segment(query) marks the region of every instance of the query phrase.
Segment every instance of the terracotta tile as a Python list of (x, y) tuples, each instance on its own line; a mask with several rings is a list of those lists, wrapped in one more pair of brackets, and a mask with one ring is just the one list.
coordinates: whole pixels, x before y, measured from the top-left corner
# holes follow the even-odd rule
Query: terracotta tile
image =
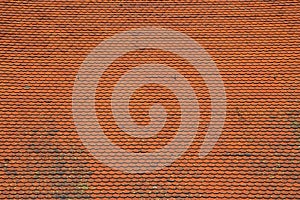
[[(122, 1), (67, 1), (63, 0), (49, 1), (0, 1), (0, 92), (1, 96), (0, 107), (0, 199), (193, 199), (299, 199), (299, 164), (300, 98), (299, 87), (300, 83), (299, 42), (299, 3), (293, 0), (277, 1), (211, 1), (142, 1), (138, 0)], [(166, 65), (176, 70), (187, 79), (196, 95), (199, 104), (200, 112), (198, 131), (191, 145), (181, 156), (168, 166), (156, 171), (134, 174), (111, 168), (94, 157), (83, 143), (74, 123), (72, 108), (72, 93), (78, 71), (88, 54), (101, 42), (120, 32), (150, 26), (154, 26), (179, 31), (191, 37), (209, 53), (219, 71), (225, 86), (227, 107), (225, 123), (220, 138), (210, 153), (202, 159), (197, 156), (206, 134), (211, 118), (211, 103), (209, 91), (203, 79), (191, 63), (174, 53), (156, 49), (141, 49), (129, 52), (117, 58), (105, 71), (99, 81), (96, 91), (96, 114), (99, 124), (111, 142), (128, 152), (143, 153), (154, 152), (168, 144), (176, 135), (181, 123), (181, 107), (176, 95), (168, 88), (153, 84), (144, 85), (133, 93), (130, 100), (130, 114), (137, 124), (146, 125), (150, 123), (149, 110), (153, 103), (161, 103), (169, 115), (162, 131), (154, 137), (143, 139), (133, 137), (119, 127), (112, 112), (111, 95), (118, 80), (130, 70), (140, 65), (153, 62)], [(115, 153), (107, 149), (111, 156), (108, 160), (113, 163)], [(125, 88), (138, 82), (125, 83)], [(145, 160), (137, 165), (145, 168)], [(131, 168), (127, 163), (121, 163), (123, 167)], [(185, 90), (180, 85), (176, 85), (176, 89)]]

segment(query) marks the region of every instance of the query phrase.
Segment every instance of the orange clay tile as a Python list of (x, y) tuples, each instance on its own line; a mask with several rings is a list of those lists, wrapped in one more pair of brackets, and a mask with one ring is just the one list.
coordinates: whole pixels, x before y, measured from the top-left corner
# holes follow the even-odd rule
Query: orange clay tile
[[(0, 199), (270, 199), (300, 199), (300, 88), (300, 67), (299, 56), (300, 44), (299, 24), (300, 3), (295, 0), (261, 1), (223, 0), (148, 1), (136, 0), (112, 1), (85, 0), (23, 1), (1, 0), (0, 5), (0, 98)], [(211, 152), (203, 158), (198, 157), (199, 149), (207, 132), (211, 113), (211, 103), (208, 89), (203, 79), (191, 64), (181, 57), (173, 53), (156, 49), (141, 49), (129, 52), (118, 58), (109, 66), (100, 79), (96, 92), (96, 114), (100, 125), (111, 142), (130, 152), (139, 153), (152, 152), (165, 146), (176, 136), (176, 131), (180, 125), (180, 108), (179, 101), (170, 89), (153, 84), (142, 86), (132, 94), (130, 102), (130, 114), (138, 124), (145, 125), (150, 124), (149, 109), (154, 102), (161, 102), (169, 116), (162, 131), (154, 137), (143, 139), (133, 137), (122, 131), (116, 122), (111, 109), (111, 95), (117, 82), (124, 73), (139, 65), (153, 62), (167, 65), (178, 71), (188, 80), (197, 96), (201, 115), (197, 134), (192, 143), (182, 156), (177, 159), (170, 165), (158, 170), (147, 173), (127, 173), (110, 167), (94, 157), (83, 143), (76, 129), (72, 112), (72, 92), (77, 73), (88, 54), (101, 42), (120, 32), (149, 26), (175, 30), (187, 35), (198, 43), (209, 53), (220, 73), (225, 86), (227, 107), (225, 123), (220, 137)]]

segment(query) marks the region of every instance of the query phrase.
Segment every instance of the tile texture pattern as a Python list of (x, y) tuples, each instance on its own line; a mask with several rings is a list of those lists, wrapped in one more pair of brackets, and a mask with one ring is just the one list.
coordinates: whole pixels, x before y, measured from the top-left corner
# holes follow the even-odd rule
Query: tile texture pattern
[[(0, 199), (100, 199), (107, 198), (140, 199), (213, 199), (299, 199), (300, 149), (300, 109), (299, 14), (300, 8), (299, 1), (293, 0), (218, 1), (214, 0), (199, 1), (193, 0), (141, 1), (130, 0), (124, 1), (78, 1), (57, 0), (15, 1), (1, 0), (0, 5), (0, 98)], [(119, 32), (145, 26), (158, 26), (183, 32), (200, 43), (213, 58), (223, 78), (227, 96), (227, 116), (222, 135), (213, 150), (203, 159), (198, 158), (198, 151), (205, 135), (210, 118), (210, 103), (208, 91), (202, 79), (192, 66), (185, 60), (172, 53), (153, 49), (146, 49), (130, 52), (116, 60), (105, 72), (97, 89), (97, 115), (99, 123), (112, 142), (129, 151), (136, 152), (150, 152), (165, 145), (175, 136), (180, 120), (180, 108), (174, 94), (166, 88), (153, 84), (141, 88), (133, 94), (130, 103), (132, 116), (140, 125), (149, 123), (148, 109), (153, 102), (160, 102), (165, 106), (169, 117), (163, 130), (155, 137), (144, 139), (133, 138), (119, 129), (114, 120), (111, 110), (110, 98), (115, 82), (129, 69), (144, 63), (155, 62), (170, 66), (181, 72), (195, 89), (201, 110), (201, 118), (197, 136), (188, 150), (170, 166), (151, 173), (131, 174), (112, 169), (93, 158), (82, 143), (74, 125), (72, 113), (72, 91), (77, 72), (81, 64), (90, 51), (102, 41)]]

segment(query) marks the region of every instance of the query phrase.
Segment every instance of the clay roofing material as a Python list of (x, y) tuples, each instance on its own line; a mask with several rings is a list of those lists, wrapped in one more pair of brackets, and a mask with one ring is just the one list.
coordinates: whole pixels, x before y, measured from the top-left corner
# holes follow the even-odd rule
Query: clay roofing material
[[(160, 1), (85, 1), (56, 0), (52, 1), (11, 1), (1, 0), (0, 5), (0, 98), (0, 199), (200, 199), (299, 199), (300, 149), (300, 117), (299, 16), (300, 6), (298, 1), (289, 0), (269, 1), (216, 1), (176, 0)], [(218, 69), (226, 94), (226, 115), (222, 131), (212, 149), (203, 157), (199, 157), (199, 152), (209, 129), (212, 112), (211, 94), (203, 77), (191, 62), (173, 52), (154, 48), (141, 48), (130, 51), (114, 59), (102, 74), (95, 91), (95, 111), (99, 126), (111, 143), (134, 155), (156, 152), (172, 142), (177, 136), (182, 119), (180, 102), (171, 89), (159, 84), (146, 84), (133, 92), (129, 100), (130, 115), (135, 123), (141, 126), (151, 124), (149, 113), (153, 104), (160, 103), (167, 115), (163, 128), (155, 135), (145, 138), (133, 137), (119, 126), (112, 110), (112, 93), (119, 80), (130, 70), (145, 64), (154, 63), (172, 68), (182, 75), (190, 84), (196, 97), (200, 113), (195, 137), (183, 153), (171, 163), (156, 170), (147, 170), (148, 160), (140, 160), (137, 164), (146, 171), (142, 173), (126, 170), (127, 164), (119, 163), (122, 169), (111, 167), (109, 162), (114, 163), (116, 152), (106, 151), (108, 161), (97, 159), (80, 135), (74, 119), (74, 86), (81, 68), (88, 55), (102, 42), (130, 30), (145, 29), (152, 27), (181, 33), (192, 39), (203, 48)], [(126, 41), (118, 41), (116, 52), (125, 47)], [(174, 76), (174, 83), (171, 87), (184, 91), (175, 81), (180, 76)], [(137, 83), (133, 81), (123, 83), (124, 90)], [(154, 37), (146, 44), (153, 44), (158, 39)], [(97, 152), (102, 144), (94, 146)], [(179, 46), (174, 42), (174, 49)], [(157, 76), (162, 74), (157, 70)]]

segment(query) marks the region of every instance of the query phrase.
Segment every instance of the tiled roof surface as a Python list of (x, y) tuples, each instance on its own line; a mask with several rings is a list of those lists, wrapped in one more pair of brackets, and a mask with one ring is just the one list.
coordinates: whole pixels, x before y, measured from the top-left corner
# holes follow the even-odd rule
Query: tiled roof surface
[[(300, 116), (299, 17), (300, 6), (298, 1), (289, 0), (273, 1), (198, 1), (194, 0), (178, 1), (84, 1), (55, 0), (51, 1), (9, 1), (1, 0), (0, 5), (0, 85), (1, 100), (0, 105), (0, 199), (99, 199), (106, 198), (139, 199), (213, 199), (300, 199), (299, 190), (300, 158)], [(110, 96), (117, 81), (129, 68), (151, 62), (165, 64), (181, 72), (190, 83), (198, 97), (201, 115), (198, 131), (192, 144), (184, 154), (170, 165), (158, 170), (145, 173), (127, 173), (110, 167), (93, 157), (80, 138), (73, 120), (72, 107), (72, 92), (78, 70), (89, 53), (102, 41), (120, 32), (150, 26), (160, 27), (181, 32), (194, 39), (208, 52), (218, 68), (226, 90), (226, 118), (222, 133), (211, 152), (203, 158), (198, 157), (199, 149), (206, 134), (211, 112), (209, 93), (205, 83), (197, 71), (187, 61), (175, 54), (157, 49), (142, 49), (129, 52), (115, 60), (104, 73), (99, 82), (96, 93), (96, 109), (99, 123), (105, 133), (112, 142), (131, 152), (151, 152), (166, 145), (175, 135), (180, 122), (180, 107), (174, 95), (169, 89), (152, 84), (138, 89), (131, 97), (131, 116), (141, 124), (149, 123), (148, 107), (155, 102), (161, 102), (170, 115), (163, 130), (155, 137), (140, 139), (132, 137), (118, 128), (111, 111)]]

